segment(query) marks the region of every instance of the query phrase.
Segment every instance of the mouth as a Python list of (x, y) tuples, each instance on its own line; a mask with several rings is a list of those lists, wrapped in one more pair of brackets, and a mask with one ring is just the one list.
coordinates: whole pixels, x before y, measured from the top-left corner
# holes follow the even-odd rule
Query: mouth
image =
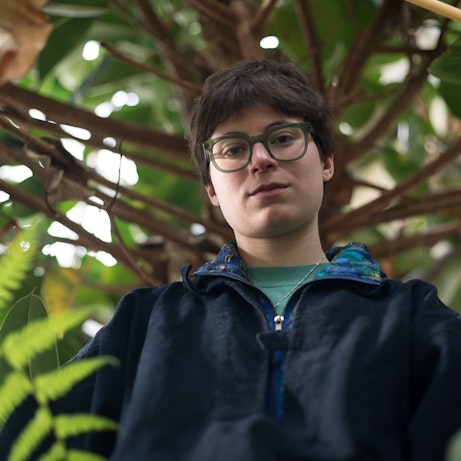
[(280, 193), (287, 189), (288, 186), (284, 184), (280, 183), (268, 183), (270, 184), (265, 184), (258, 187), (250, 192), (249, 196), (268, 196)]

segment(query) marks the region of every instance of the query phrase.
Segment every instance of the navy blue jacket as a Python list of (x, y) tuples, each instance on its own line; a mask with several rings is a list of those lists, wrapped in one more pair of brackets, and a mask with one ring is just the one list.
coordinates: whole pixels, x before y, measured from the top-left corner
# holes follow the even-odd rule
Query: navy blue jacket
[[(218, 257), (190, 276), (184, 270), (183, 281), (160, 287), (134, 290), (122, 299), (111, 322), (78, 354), (77, 358), (108, 354), (119, 357), (120, 367), (105, 367), (79, 385), (57, 405), (56, 412), (89, 411), (116, 419), (121, 425), (118, 433), (95, 433), (73, 440), (75, 446), (97, 452), (113, 461), (360, 461), (442, 461), (449, 437), (461, 426), (461, 323), (458, 315), (441, 303), (433, 286), (420, 281), (402, 282), (386, 279), (364, 245), (354, 244), (329, 252), (331, 263), (294, 294), (288, 304), (282, 331), (275, 331), (270, 301), (252, 285), (233, 243), (223, 247)], [(7, 447), (32, 410), (31, 405), (23, 405), (0, 433), (0, 446)], [(0, 457), (3, 461), (6, 452), (2, 448)]]

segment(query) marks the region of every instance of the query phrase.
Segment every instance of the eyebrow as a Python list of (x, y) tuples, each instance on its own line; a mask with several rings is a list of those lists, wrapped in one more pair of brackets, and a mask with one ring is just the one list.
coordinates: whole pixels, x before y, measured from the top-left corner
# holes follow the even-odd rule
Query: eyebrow
[[(300, 123), (298, 122), (291, 121), (285, 120), (278, 120), (272, 122), (265, 127), (259, 134), (255, 135), (256, 136), (257, 136), (264, 133), (269, 129), (275, 126), (281, 125), (289, 123)], [(238, 131), (230, 131), (216, 137), (218, 137), (232, 135), (239, 135), (252, 136), (247, 133)]]

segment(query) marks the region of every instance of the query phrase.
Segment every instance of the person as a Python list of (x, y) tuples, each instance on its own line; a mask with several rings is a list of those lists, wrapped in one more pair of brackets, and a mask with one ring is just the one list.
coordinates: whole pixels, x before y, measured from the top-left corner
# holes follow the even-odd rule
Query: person
[[(111, 321), (81, 350), (76, 359), (101, 355), (117, 356), (120, 367), (105, 367), (78, 385), (57, 404), (56, 412), (88, 411), (120, 422), (118, 433), (91, 433), (72, 441), (73, 446), (89, 450), (115, 461), (137, 460), (234, 461), (353, 461), (442, 461), (450, 438), (461, 426), (461, 324), (459, 315), (439, 301), (435, 287), (418, 280), (406, 282), (386, 278), (364, 244), (352, 243), (323, 252), (317, 221), (326, 183), (334, 176), (333, 145), (328, 109), (324, 101), (310, 86), (304, 74), (290, 63), (248, 60), (218, 71), (208, 78), (191, 117), (189, 136), (192, 155), (209, 199), (222, 212), (236, 239), (224, 245), (215, 258), (196, 270), (184, 267), (181, 281), (158, 287), (136, 289), (122, 298)], [(31, 409), (14, 414), (0, 436), (1, 443), (14, 439)]]

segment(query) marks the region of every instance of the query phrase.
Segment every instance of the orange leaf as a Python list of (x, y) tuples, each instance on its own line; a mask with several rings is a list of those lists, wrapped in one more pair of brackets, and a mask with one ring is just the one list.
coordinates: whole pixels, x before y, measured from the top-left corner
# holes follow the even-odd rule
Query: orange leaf
[(47, 17), (42, 13), (40, 9), (47, 0), (2, 0), (0, 3), (0, 85), (10, 80), (21, 78), (31, 67), (34, 63), (38, 54), (45, 44), (52, 27), (48, 22)]

